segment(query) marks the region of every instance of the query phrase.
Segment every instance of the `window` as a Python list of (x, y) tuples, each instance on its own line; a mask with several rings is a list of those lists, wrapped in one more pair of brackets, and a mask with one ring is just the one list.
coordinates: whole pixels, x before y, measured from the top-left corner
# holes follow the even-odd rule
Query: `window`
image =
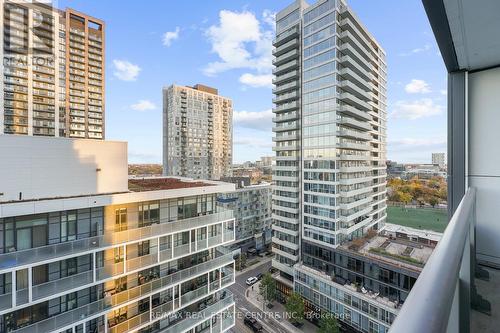
[(198, 216), (197, 207), (197, 202), (196, 197), (192, 197), (190, 198), (182, 198), (178, 200), (178, 219), (184, 219)]
[(150, 241), (143, 241), (138, 244), (138, 254), (139, 258), (140, 256), (149, 255), (150, 253)]
[(127, 230), (127, 208), (118, 208), (120, 209), (115, 209), (115, 231), (120, 231)]
[(159, 223), (160, 218), (159, 209), (159, 204), (160, 203), (157, 202), (153, 203), (140, 203), (138, 208), (139, 212), (139, 227), (147, 226), (152, 224), (155, 223)]
[(76, 239), (77, 231), (77, 215), (76, 211), (67, 211), (69, 212), (64, 212), (61, 216), (61, 240), (62, 242), (74, 240)]

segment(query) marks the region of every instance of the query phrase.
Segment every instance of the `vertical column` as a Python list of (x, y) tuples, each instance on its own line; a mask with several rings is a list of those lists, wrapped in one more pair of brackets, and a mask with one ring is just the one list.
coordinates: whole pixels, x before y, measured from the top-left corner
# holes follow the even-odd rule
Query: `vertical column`
[(95, 283), (97, 279), (96, 278), (96, 271), (97, 267), (96, 258), (96, 252), (94, 252), (92, 253), (93, 269), (93, 282)]
[(152, 294), (149, 298), (149, 309), (150, 317), (150, 321), (154, 319), (153, 317), (152, 306)]
[(105, 313), (104, 316), (104, 333), (108, 333), (108, 324), (107, 313)]
[(198, 229), (195, 229), (195, 252), (197, 252), (198, 248), (198, 239), (197, 235), (198, 233)]
[(466, 90), (466, 76), (465, 72), (449, 73), (448, 80), (448, 159), (448, 215), (450, 219), (465, 193), (466, 187), (465, 181), (466, 177)]
[(127, 272), (127, 268), (126, 264), (127, 260), (126, 245), (123, 245), (123, 252), (124, 250), (123, 259), (124, 257), (123, 262), (124, 267), (123, 268), (125, 274)]
[(174, 287), (177, 289), (178, 295), (178, 308), (182, 307), (181, 306), (181, 285), (180, 283)]
[(189, 246), (189, 252), (187, 253), (191, 253), (192, 252), (191, 247), (192, 238), (191, 234), (192, 236), (192, 232), (193, 231), (189, 230), (189, 240), (188, 238)]
[(174, 245), (173, 240), (174, 236), (173, 234), (167, 237), (170, 237), (170, 241), (171, 253), (171, 258), (175, 257), (174, 256)]
[(12, 280), (12, 306), (15, 307), (17, 302), (16, 297), (17, 296), (16, 293), (17, 289), (16, 282), (16, 272), (14, 269), (12, 272), (11, 282)]
[(158, 237), (157, 240), (157, 261), (159, 264), (160, 260), (160, 237)]
[(222, 243), (224, 243), (224, 232), (225, 234), (224, 229), (225, 229), (224, 227), (226, 222), (222, 222), (221, 226), (223, 227), (221, 227), (222, 231), (221, 229), (222, 235)]
[(28, 53), (27, 58), (28, 92), (28, 135), (33, 135), (33, 72), (32, 68), (33, 54), (33, 9), (29, 7), (28, 12)]
[(28, 267), (28, 301), (31, 302), (32, 302), (32, 267)]

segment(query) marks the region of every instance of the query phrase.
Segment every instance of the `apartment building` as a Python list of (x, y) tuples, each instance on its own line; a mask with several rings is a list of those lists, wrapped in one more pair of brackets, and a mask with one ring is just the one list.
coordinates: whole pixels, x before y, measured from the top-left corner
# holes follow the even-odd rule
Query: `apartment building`
[(303, 262), (294, 266), (294, 290), (304, 297), (307, 310), (317, 313), (328, 312), (337, 314), (343, 328), (349, 332), (367, 332), (384, 333), (388, 331), (409, 294), (425, 264), (431, 255), (440, 236), (438, 233), (426, 234), (421, 231), (410, 228), (401, 229), (394, 225), (387, 224), (379, 232), (371, 231), (366, 236), (344, 243), (335, 249), (321, 248), (307, 243), (302, 247)]
[(446, 163), (445, 160), (445, 153), (432, 153), (432, 164), (437, 165), (441, 168), (445, 167)]
[[(320, 0), (311, 5), (297, 0), (276, 15), (276, 37), (274, 41), (274, 114), (276, 164), (273, 170), (273, 249), (275, 256), (272, 263), (280, 272), (277, 282), (280, 297), (283, 301), (292, 290), (301, 291), (293, 282), (298, 273), (307, 275), (312, 279), (322, 272), (329, 275), (328, 266), (315, 264), (327, 252), (333, 255), (343, 244), (364, 237), (369, 230), (379, 230), (384, 226), (386, 215), (386, 101), (387, 69), (384, 51), (347, 4), (340, 0)], [(300, 267), (310, 267), (304, 271)]]
[(212, 179), (217, 180), (225, 176), (229, 176), (232, 163), (232, 103), (231, 99), (218, 95), (217, 89), (198, 84), (192, 87), (173, 85), (163, 89), (163, 169), (165, 175), (189, 177), (197, 179)]
[(230, 247), (234, 249), (241, 249), (242, 252), (252, 247), (258, 250), (263, 250), (271, 241), (271, 184), (266, 182), (255, 184), (250, 184), (250, 177), (229, 177), (221, 179), (222, 181), (236, 184), (236, 190), (232, 192), (222, 193), (217, 198), (217, 204), (225, 209), (234, 211), (235, 221), (235, 241)]
[(39, 2), (6, 0), (2, 2), (0, 20), (3, 31), (0, 35), (3, 77), (0, 81), (0, 87), (3, 97), (0, 101), (0, 134), (18, 134), (22, 135), (104, 139), (104, 22), (100, 20), (71, 9), (60, 10)]
[(0, 143), (0, 298), (0, 332), (200, 332), (204, 330), (224, 332), (234, 325), (234, 299), (226, 288), (234, 282), (234, 259), (222, 246), (235, 240), (234, 214), (215, 205), (218, 194), (234, 190), (234, 184), (164, 177), (127, 179), (127, 143), (89, 140), (20, 136), (4, 136)]

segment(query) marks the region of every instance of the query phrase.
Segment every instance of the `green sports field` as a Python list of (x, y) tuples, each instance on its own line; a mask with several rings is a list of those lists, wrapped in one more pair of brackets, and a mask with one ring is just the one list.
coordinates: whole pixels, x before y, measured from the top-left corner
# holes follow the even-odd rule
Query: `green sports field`
[(420, 229), (431, 230), (439, 232), (443, 232), (447, 224), (447, 214), (446, 210), (431, 209), (405, 208), (389, 206), (387, 208), (387, 222), (390, 223)]

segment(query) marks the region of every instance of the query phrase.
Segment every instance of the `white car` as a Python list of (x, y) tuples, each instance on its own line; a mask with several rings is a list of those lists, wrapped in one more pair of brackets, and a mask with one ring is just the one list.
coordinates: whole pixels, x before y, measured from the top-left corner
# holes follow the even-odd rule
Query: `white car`
[(246, 280), (246, 284), (250, 286), (257, 282), (259, 280), (255, 277), (250, 277)]

